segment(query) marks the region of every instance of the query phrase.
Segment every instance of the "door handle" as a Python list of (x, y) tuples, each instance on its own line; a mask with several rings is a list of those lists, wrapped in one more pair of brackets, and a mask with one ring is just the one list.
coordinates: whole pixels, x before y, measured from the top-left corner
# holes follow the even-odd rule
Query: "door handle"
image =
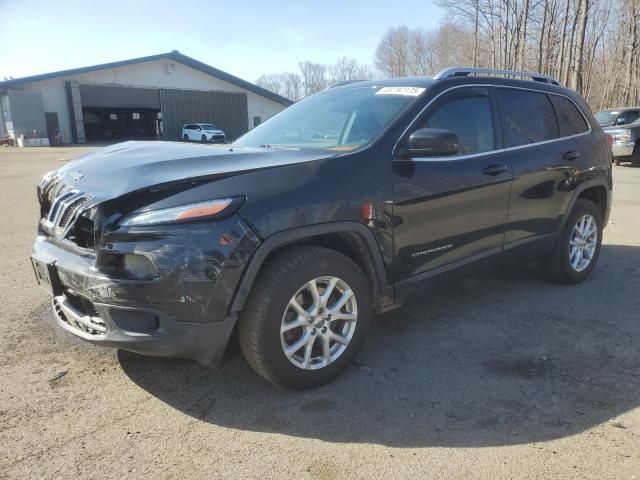
[(487, 175), (496, 176), (507, 171), (508, 169), (507, 165), (497, 165), (493, 164), (495, 165), (490, 165), (481, 170), (483, 175)]
[(562, 156), (563, 159), (571, 161), (575, 160), (581, 156), (579, 155), (581, 155), (579, 151), (566, 151)]

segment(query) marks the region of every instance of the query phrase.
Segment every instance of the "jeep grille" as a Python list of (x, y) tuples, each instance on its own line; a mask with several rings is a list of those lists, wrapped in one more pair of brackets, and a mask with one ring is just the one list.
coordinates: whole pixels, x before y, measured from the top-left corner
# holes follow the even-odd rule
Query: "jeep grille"
[(42, 213), (45, 228), (53, 235), (58, 238), (63, 238), (69, 231), (80, 214), (87, 205), (90, 200), (94, 198), (92, 195), (80, 191), (67, 184), (58, 176), (53, 177), (45, 180), (39, 187), (39, 197), (41, 204), (41, 215)]

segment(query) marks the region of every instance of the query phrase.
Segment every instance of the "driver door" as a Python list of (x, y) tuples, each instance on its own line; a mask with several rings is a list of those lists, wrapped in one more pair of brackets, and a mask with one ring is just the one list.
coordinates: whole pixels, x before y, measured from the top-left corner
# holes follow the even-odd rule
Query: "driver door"
[(458, 152), (454, 155), (414, 158), (393, 158), (394, 271), (396, 283), (406, 280), (410, 281), (428, 277), (437, 269), (499, 252), (504, 243), (512, 170), (506, 153), (500, 151), (500, 127), (495, 115), (496, 109), (489, 87), (464, 87), (454, 89), (439, 96), (414, 122), (398, 143), (397, 153), (408, 144), (408, 137), (415, 131), (422, 128), (446, 129), (458, 136)]

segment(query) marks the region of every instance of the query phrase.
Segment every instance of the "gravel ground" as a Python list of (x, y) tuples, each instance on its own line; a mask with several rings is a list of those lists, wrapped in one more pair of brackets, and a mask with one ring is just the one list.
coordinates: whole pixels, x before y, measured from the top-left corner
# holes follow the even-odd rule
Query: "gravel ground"
[(640, 168), (615, 167), (614, 206), (598, 266), (588, 282), (570, 287), (545, 283), (532, 268), (507, 268), (436, 288), (430, 295), (378, 318), (357, 363), (334, 383), (312, 391), (293, 393), (270, 387), (251, 371), (234, 345), (219, 369), (208, 369), (190, 361), (156, 359), (87, 345), (62, 332), (52, 323), (46, 293), (37, 288), (28, 259), (38, 217), (35, 185), (43, 173), (88, 149), (78, 148), (0, 149), (0, 287), (2, 308), (0, 323), (0, 477), (5, 478), (341, 478), (640, 478)]

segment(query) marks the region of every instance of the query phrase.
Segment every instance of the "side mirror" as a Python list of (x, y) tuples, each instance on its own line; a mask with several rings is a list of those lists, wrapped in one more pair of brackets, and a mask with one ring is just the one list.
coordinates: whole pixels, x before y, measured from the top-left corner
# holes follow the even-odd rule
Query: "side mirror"
[(424, 128), (415, 131), (411, 134), (408, 140), (408, 145), (401, 149), (400, 155), (406, 157), (450, 156), (458, 153), (458, 138), (456, 134), (447, 130)]

